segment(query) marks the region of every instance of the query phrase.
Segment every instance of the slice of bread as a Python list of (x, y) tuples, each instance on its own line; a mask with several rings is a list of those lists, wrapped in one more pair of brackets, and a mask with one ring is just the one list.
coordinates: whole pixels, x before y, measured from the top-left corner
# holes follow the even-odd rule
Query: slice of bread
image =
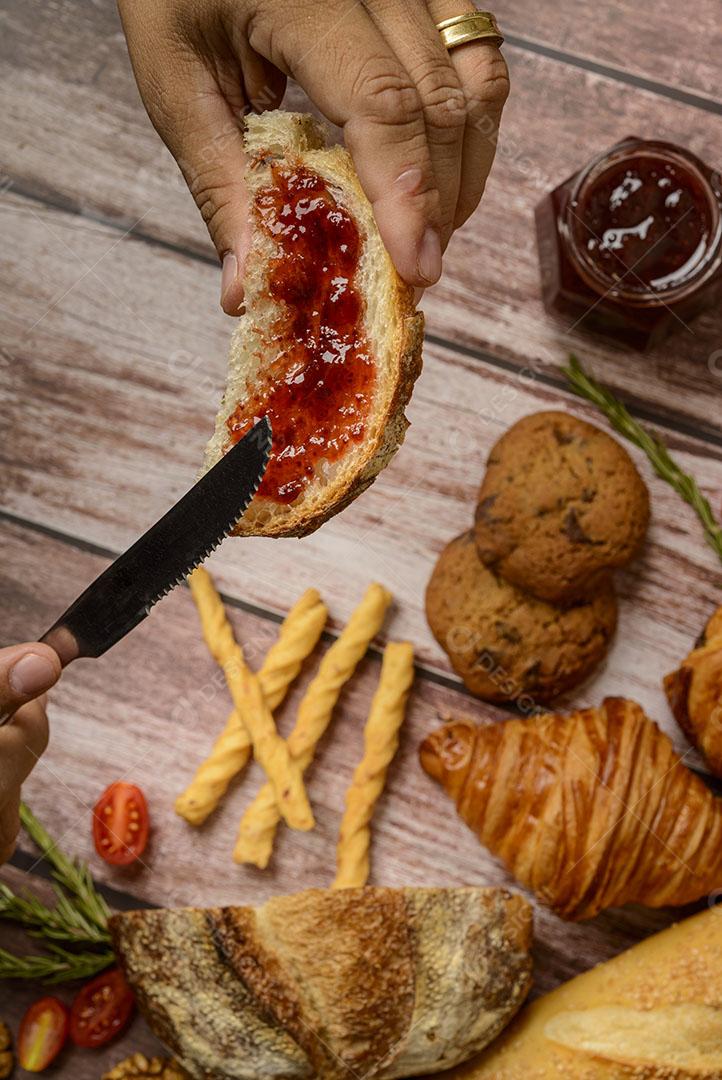
[[(269, 401), (280, 403), (274, 428), (274, 448), (264, 484), (235, 531), (236, 535), (303, 536), (315, 530), (368, 487), (402, 443), (408, 423), (403, 412), (421, 369), (423, 316), (414, 309), (413, 290), (400, 279), (381, 240), (370, 205), (361, 188), (347, 151), (338, 145), (327, 149), (325, 128), (310, 115), (275, 111), (247, 117), (244, 142), (249, 158), (247, 180), (252, 206), (252, 241), (244, 272), (245, 309), (231, 340), (227, 386), (203, 467), (212, 467), (244, 431), (245, 422), (264, 414)], [(349, 248), (326, 222), (337, 217), (358, 233), (358, 256), (350, 275), (333, 276), (336, 266), (321, 266)], [(302, 234), (300, 254), (293, 241), (308, 228), (332, 229), (323, 251), (332, 253), (314, 263)], [(354, 287), (360, 300), (355, 323), (332, 323)], [(299, 176), (319, 188), (297, 204), (283, 200)], [(303, 310), (318, 304), (317, 286), (324, 274), (337, 292), (324, 294), (322, 326), (316, 311)], [(290, 299), (280, 298), (272, 285), (280, 274), (291, 278), (295, 291)], [(326, 399), (326, 375), (335, 382), (335, 398)], [(324, 222), (315, 221), (312, 200), (317, 196)], [(280, 469), (297, 471), (285, 487)], [(326, 407), (331, 428), (316, 420)], [(348, 401), (343, 400), (346, 377), (349, 383)], [(359, 394), (360, 375), (367, 381)], [(295, 436), (290, 446), (287, 437), (289, 429)], [(330, 431), (327, 450), (323, 431)]]

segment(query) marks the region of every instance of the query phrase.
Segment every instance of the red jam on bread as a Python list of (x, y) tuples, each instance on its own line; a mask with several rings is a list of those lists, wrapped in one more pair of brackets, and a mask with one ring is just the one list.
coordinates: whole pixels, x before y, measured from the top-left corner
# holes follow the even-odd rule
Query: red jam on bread
[(273, 451), (258, 495), (282, 504), (292, 504), (314, 478), (322, 461), (331, 464), (341, 459), (351, 443), (361, 443), (371, 406), (376, 372), (364, 330), (364, 300), (356, 280), (362, 243), (357, 225), (321, 177), (305, 167), (276, 163), (271, 166), (273, 184), (257, 192), (254, 204), (257, 226), (275, 240), (282, 252), (269, 265), (269, 293), (281, 311), (274, 323), (268, 344), (277, 358), (259, 373), (253, 396), (239, 405), (226, 421), (231, 443), (239, 441), (257, 417), (268, 416), (273, 428)]

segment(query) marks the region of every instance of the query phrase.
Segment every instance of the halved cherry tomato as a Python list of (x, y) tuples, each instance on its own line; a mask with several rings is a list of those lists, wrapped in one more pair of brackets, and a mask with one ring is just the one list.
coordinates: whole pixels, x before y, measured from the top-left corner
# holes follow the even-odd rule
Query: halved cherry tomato
[(137, 786), (119, 780), (108, 787), (95, 806), (93, 821), (93, 834), (96, 851), (107, 862), (113, 865), (128, 865), (141, 856), (147, 844), (149, 829), (149, 819), (146, 801), (142, 792)]
[(29, 1072), (39, 1072), (45, 1069), (56, 1057), (65, 1043), (68, 1036), (69, 1012), (66, 1006), (55, 997), (47, 996), (37, 1001), (29, 1007), (22, 1020), (19, 1031), (17, 1048), (18, 1062), (22, 1068)]
[(111, 1040), (124, 1029), (134, 1009), (133, 993), (120, 969), (114, 968), (102, 973), (81, 989), (73, 1002), (70, 1014), (70, 1036), (75, 1044), (82, 1047), (99, 1047)]

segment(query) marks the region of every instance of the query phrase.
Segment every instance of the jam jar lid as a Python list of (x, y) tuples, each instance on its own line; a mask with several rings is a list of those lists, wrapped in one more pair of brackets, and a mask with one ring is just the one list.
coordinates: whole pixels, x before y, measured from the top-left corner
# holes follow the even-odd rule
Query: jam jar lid
[(584, 280), (599, 293), (626, 304), (645, 306), (668, 305), (695, 290), (722, 266), (722, 187), (719, 174), (713, 173), (692, 153), (670, 143), (629, 138), (593, 160), (579, 175), (564, 211), (562, 226), (571, 257)]

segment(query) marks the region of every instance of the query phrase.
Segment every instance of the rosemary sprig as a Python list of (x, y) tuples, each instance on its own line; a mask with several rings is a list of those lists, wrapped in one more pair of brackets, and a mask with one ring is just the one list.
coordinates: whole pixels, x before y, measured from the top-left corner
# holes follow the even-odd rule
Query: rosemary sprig
[(105, 901), (95, 888), (88, 868), (83, 864), (73, 861), (63, 854), (26, 804), (22, 803), (20, 809), (20, 817), (24, 828), (42, 852), (44, 858), (51, 864), (56, 881), (76, 898), (73, 905), (81, 918), (106, 934), (100, 940), (107, 941), (107, 923), (110, 916), (110, 911)]
[(572, 354), (568, 366), (562, 369), (575, 393), (596, 405), (605, 415), (614, 429), (644, 451), (658, 476), (670, 485), (694, 510), (702, 524), (707, 541), (722, 561), (722, 527), (716, 520), (709, 501), (702, 493), (694, 477), (686, 473), (672, 457), (664, 443), (635, 420), (624, 405), (607, 389), (586, 372), (578, 358)]
[(48, 984), (87, 979), (115, 963), (115, 957), (112, 951), (108, 950), (101, 952), (77, 952), (68, 950), (56, 945), (48, 945), (49, 955), (36, 955), (18, 956), (0, 948), (0, 979), (25, 979), (36, 980)]
[[(0, 917), (20, 922), (30, 937), (45, 939), (46, 954), (16, 955), (0, 948), (0, 979), (33, 979), (48, 983), (56, 983), (87, 978), (115, 963), (108, 929), (109, 907), (95, 888), (88, 867), (72, 860), (63, 854), (26, 804), (21, 804), (20, 814), (23, 826), (52, 866), (56, 904), (52, 908), (29, 893), (17, 895), (5, 883), (0, 883)], [(59, 946), (59, 940), (71, 945), (88, 945), (97, 947), (93, 952)]]
[(0, 918), (10, 919), (22, 924), (29, 936), (77, 943), (108, 944), (110, 940), (109, 932), (88, 919), (85, 915), (56, 885), (54, 889), (56, 897), (56, 906), (52, 909), (31, 894), (17, 895), (5, 884), (0, 881)]

